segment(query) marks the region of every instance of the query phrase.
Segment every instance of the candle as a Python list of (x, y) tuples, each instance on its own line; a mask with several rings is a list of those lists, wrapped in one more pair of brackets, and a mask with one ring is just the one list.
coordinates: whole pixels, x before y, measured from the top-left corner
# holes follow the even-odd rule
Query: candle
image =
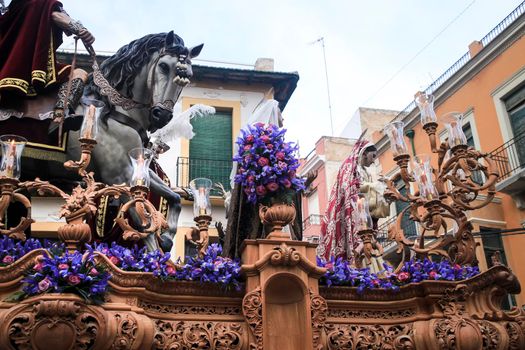
[(16, 146), (14, 138), (9, 145), (9, 149), (6, 156), (6, 165), (5, 176), (10, 177), (10, 178), (14, 177), (14, 170), (16, 158)]
[(205, 189), (206, 188), (202, 187), (200, 188), (199, 189), (199, 195), (197, 201), (198, 199), (199, 211), (199, 215), (206, 215), (206, 196)]
[(92, 137), (93, 128), (94, 124), (96, 111), (96, 107), (93, 105), (89, 105), (88, 110), (85, 116), (86, 119), (85, 124), (84, 131), (82, 137), (86, 139), (91, 139)]
[(137, 171), (135, 184), (138, 186), (143, 186), (145, 185), (144, 166), (145, 160), (144, 162), (144, 157), (141, 155), (140, 154), (137, 160)]

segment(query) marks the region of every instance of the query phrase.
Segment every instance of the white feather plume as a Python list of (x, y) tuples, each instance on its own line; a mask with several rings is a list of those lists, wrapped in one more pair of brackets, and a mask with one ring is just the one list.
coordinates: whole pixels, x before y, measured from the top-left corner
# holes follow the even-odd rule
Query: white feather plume
[(216, 111), (214, 107), (209, 106), (202, 104), (195, 104), (187, 110), (175, 117), (163, 128), (158, 130), (151, 135), (152, 138), (159, 139), (164, 142), (167, 143), (175, 140), (181, 138), (191, 139), (194, 135), (192, 126), (190, 120), (196, 117), (202, 117), (215, 114)]

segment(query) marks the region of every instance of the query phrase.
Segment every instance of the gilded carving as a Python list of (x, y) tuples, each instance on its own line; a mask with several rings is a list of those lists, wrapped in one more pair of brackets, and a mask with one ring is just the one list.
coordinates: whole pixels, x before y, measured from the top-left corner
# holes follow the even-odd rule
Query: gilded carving
[(415, 349), (413, 338), (413, 330), (412, 325), (361, 325), (339, 324), (327, 324), (326, 329), (327, 336), (326, 347), (329, 350), (334, 350), (338, 349), (343, 350), (372, 349)]
[(256, 289), (246, 294), (246, 295), (243, 299), (243, 303), (242, 307), (244, 316), (246, 321), (251, 329), (256, 341), (254, 348), (258, 350), (263, 348), (263, 336), (262, 303), (261, 288), (257, 287)]
[(152, 349), (158, 350), (165, 349), (210, 349), (223, 350), (230, 349), (232, 350), (245, 348), (246, 340), (245, 328), (239, 323), (227, 322), (171, 321), (155, 320), (155, 334)]

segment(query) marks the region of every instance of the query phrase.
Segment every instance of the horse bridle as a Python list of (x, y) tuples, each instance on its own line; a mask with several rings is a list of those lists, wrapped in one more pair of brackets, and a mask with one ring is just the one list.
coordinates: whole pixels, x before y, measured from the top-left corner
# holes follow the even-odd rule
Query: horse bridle
[[(114, 105), (122, 107), (125, 110), (149, 108), (152, 109), (156, 107), (160, 107), (171, 112), (173, 111), (174, 101), (170, 99), (153, 104), (153, 89), (152, 87), (149, 99), (149, 104), (145, 104), (123, 96), (114, 88), (111, 85), (103, 75), (97, 62), (95, 53), (92, 47), (90, 45), (88, 49), (93, 61), (93, 80), (96, 86), (99, 87), (101, 94), (107, 97), (110, 102)], [(155, 60), (148, 81), (151, 77), (152, 84), (153, 88), (155, 86), (155, 74), (154, 74), (160, 58), (166, 55), (165, 48), (162, 48)], [(179, 62), (176, 63), (179, 67)]]

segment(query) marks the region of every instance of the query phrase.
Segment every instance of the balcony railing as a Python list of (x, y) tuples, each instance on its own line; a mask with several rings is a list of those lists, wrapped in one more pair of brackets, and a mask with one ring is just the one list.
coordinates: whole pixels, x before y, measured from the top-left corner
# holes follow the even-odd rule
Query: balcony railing
[(506, 179), (518, 171), (525, 168), (525, 131), (524, 131), (491, 152), (492, 158), (495, 162), (500, 175), (498, 182)]
[[(196, 178), (203, 177), (211, 179), (213, 183), (221, 183), (227, 192), (231, 189), (229, 176), (232, 168), (232, 160), (199, 159), (188, 157), (177, 157), (177, 186), (182, 187), (188, 187), (191, 180)], [(220, 196), (221, 194), (219, 190), (213, 189), (210, 194), (213, 196)]]
[[(382, 245), (384, 250), (386, 251), (391, 248), (395, 246), (396, 244), (395, 240), (388, 240), (388, 229), (392, 226), (396, 224), (397, 216), (393, 216), (378, 226), (377, 233), (377, 238), (378, 242)], [(418, 236), (417, 228), (416, 227), (415, 222), (407, 220), (403, 220), (406, 222), (402, 222), (402, 228), (404, 232), (405, 237), (413, 239)]]
[(309, 227), (313, 225), (320, 225), (323, 217), (323, 215), (316, 214), (312, 214), (309, 216), (304, 220), (303, 221), (303, 230), (305, 230)]

